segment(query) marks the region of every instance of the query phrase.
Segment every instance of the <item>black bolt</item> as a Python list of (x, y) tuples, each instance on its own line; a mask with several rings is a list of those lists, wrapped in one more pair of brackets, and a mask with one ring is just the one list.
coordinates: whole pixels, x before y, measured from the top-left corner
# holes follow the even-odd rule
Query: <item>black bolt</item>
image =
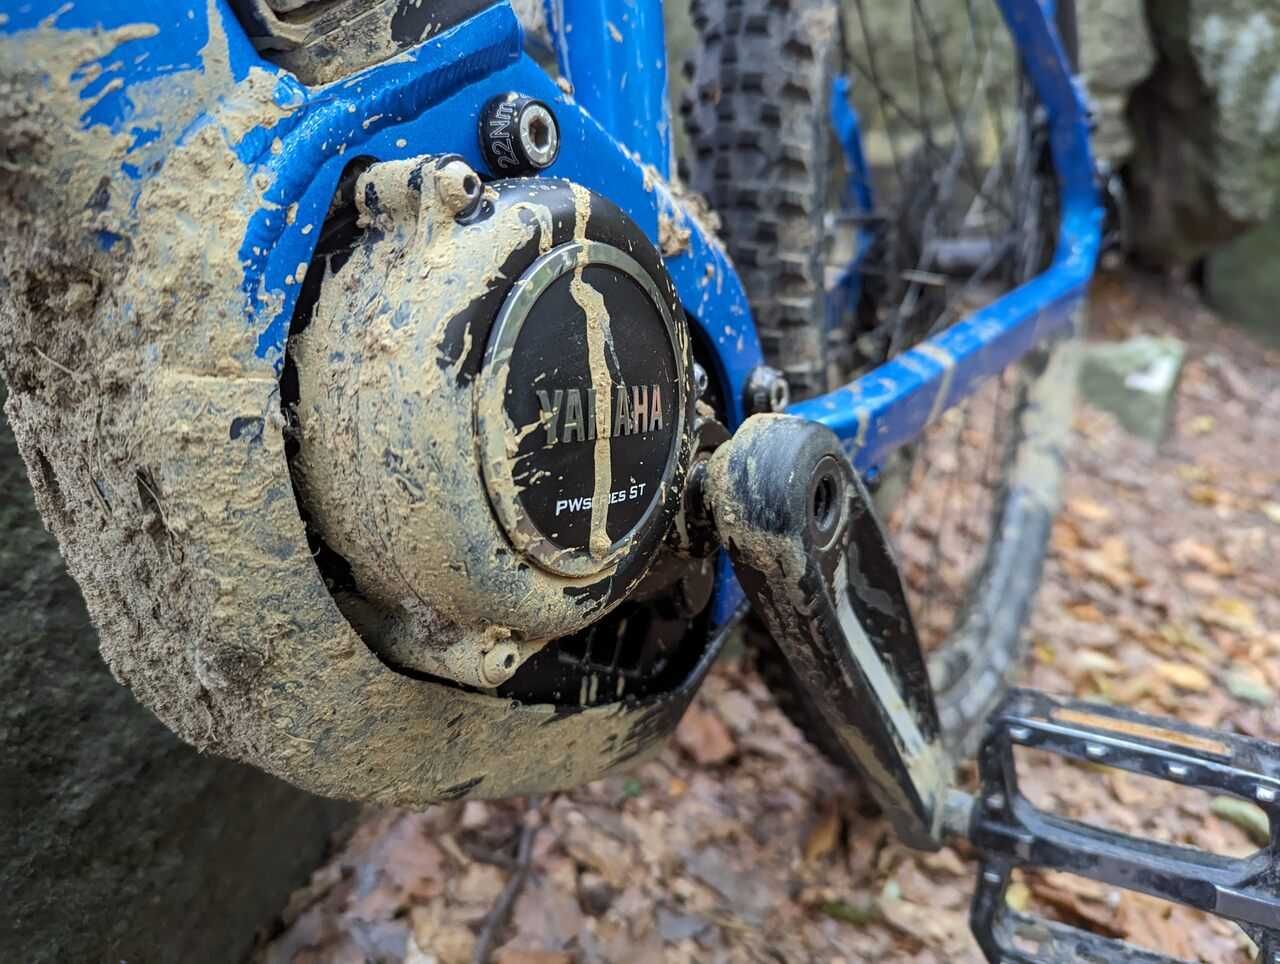
[(541, 101), (515, 93), (508, 93), (492, 99), (482, 111), (479, 130), (481, 150), (491, 171), (499, 176), (520, 176), (532, 174), (551, 165), (558, 155), (560, 138), (558, 124), (549, 107)]

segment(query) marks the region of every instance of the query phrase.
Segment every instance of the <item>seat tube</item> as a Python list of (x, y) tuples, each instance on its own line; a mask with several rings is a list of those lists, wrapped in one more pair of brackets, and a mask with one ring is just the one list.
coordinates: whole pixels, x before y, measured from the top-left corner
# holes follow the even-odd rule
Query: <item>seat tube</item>
[(562, 75), (572, 84), (574, 97), (608, 132), (666, 178), (670, 172), (670, 119), (667, 101), (667, 69), (662, 0), (545, 0), (548, 23)]

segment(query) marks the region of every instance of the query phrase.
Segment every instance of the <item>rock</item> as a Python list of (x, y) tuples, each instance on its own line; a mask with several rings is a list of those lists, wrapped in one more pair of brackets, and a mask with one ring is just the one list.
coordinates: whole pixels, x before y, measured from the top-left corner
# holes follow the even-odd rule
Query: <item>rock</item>
[(1280, 275), (1275, 270), (1275, 252), (1280, 249), (1280, 211), (1276, 211), (1263, 225), (1211, 251), (1205, 262), (1204, 295), (1206, 302), (1221, 315), (1249, 329), (1257, 336), (1277, 342), (1276, 307), (1280, 302)]
[(1096, 125), (1093, 138), (1094, 151), (1117, 168), (1133, 153), (1134, 144), (1127, 113), (1129, 94), (1148, 75), (1156, 61), (1155, 49), (1147, 24), (1144, 0), (1076, 0), (1081, 72), (1095, 113)]
[(1273, 0), (1163, 0), (1148, 23), (1158, 56), (1154, 70), (1131, 94), (1128, 113), (1136, 146), (1128, 168), (1132, 249), (1143, 262), (1164, 267), (1186, 268), (1216, 245), (1232, 239), (1266, 218), (1280, 196), (1280, 81), (1273, 68), (1280, 55), (1280, 3)]
[[(0, 677), (6, 698), (0, 735), (0, 887), (6, 898), (0, 933), (0, 960), (39, 964), (72, 961), (241, 961), (251, 954), (255, 931), (270, 928), (278, 911), (324, 857), (331, 834), (356, 816), (354, 805), (314, 797), (264, 773), (183, 744), (112, 677), (100, 655), (98, 635), (56, 543), (39, 516), (25, 468), (6, 420), (0, 413), (0, 646)], [(0, 380), (0, 408), (7, 394)]]
[(674, 912), (664, 907), (658, 907), (656, 916), (658, 933), (666, 943), (675, 944), (682, 941), (696, 938), (703, 933), (711, 926), (709, 922), (701, 917)]
[(1080, 373), (1080, 392), (1083, 399), (1113, 415), (1132, 434), (1158, 444), (1167, 438), (1172, 425), (1177, 386), (1185, 358), (1185, 346), (1178, 339), (1139, 336), (1126, 341), (1093, 344), (1085, 351)]
[(708, 847), (694, 853), (685, 860), (685, 867), (690, 875), (719, 894), (733, 914), (753, 926), (758, 926), (764, 919), (776, 899), (776, 895), (769, 893), (758, 886), (749, 874), (745, 874), (741, 868), (730, 863), (723, 853), (713, 848)]

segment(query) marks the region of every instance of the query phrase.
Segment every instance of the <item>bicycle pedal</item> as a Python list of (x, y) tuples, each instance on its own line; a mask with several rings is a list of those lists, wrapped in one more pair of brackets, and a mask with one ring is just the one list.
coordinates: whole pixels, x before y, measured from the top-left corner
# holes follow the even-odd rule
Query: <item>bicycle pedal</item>
[[(1015, 866), (1056, 870), (1203, 910), (1239, 924), (1260, 949), (1259, 962), (1280, 963), (1280, 745), (1107, 706), (1054, 698), (1036, 691), (1014, 689), (992, 718), (978, 759), (983, 792), (973, 805), (968, 836), (981, 853), (981, 870), (971, 910), (971, 928), (989, 961), (1005, 964), (1037, 964), (1065, 962), (1156, 964), (1173, 959), (1067, 925), (1020, 913), (1007, 906), (1005, 897)], [(1262, 808), (1270, 820), (1270, 842), (1248, 857), (1235, 858), (1134, 837), (1043, 811), (1019, 791), (1015, 748), (1021, 746), (1247, 800)]]

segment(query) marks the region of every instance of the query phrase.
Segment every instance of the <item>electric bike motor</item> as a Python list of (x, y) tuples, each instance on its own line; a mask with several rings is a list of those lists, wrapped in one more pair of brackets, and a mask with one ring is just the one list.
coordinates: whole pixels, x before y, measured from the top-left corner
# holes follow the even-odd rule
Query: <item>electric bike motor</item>
[[(710, 562), (676, 558), (668, 545), (695, 446), (691, 351), (682, 309), (655, 246), (615, 204), (570, 182), (546, 178), (483, 181), (455, 156), (358, 165), (335, 201), (299, 300), (278, 379), (231, 377), (193, 350), (174, 371), (150, 378), (143, 444), (155, 469), (146, 481), (180, 554), (161, 546), (155, 565), (214, 587), (141, 613), (141, 631), (112, 634), (112, 606), (76, 547), (83, 525), (59, 532), (100, 620), (111, 665), (172, 728), (200, 746), (245, 760), (319, 793), (406, 805), (547, 791), (592, 780), (661, 747), (711, 663), (706, 626), (688, 606), (673, 608), (682, 572), (699, 572), (698, 607), (710, 591)], [(208, 366), (208, 374), (189, 375), (192, 358)]]
[(691, 356), (683, 314), (656, 249), (613, 203), (569, 182), (546, 179), (497, 180), (486, 187), (460, 158), (379, 163), (358, 176), (353, 193), (359, 228), (348, 246), (332, 254), (309, 317), (290, 339), (298, 395), (285, 401), (299, 441), (292, 463), (301, 507), (341, 609), (380, 658), (396, 669), (480, 690), (507, 684), (548, 641), (583, 630), (633, 593), (650, 567), (679, 506), (692, 443)]

